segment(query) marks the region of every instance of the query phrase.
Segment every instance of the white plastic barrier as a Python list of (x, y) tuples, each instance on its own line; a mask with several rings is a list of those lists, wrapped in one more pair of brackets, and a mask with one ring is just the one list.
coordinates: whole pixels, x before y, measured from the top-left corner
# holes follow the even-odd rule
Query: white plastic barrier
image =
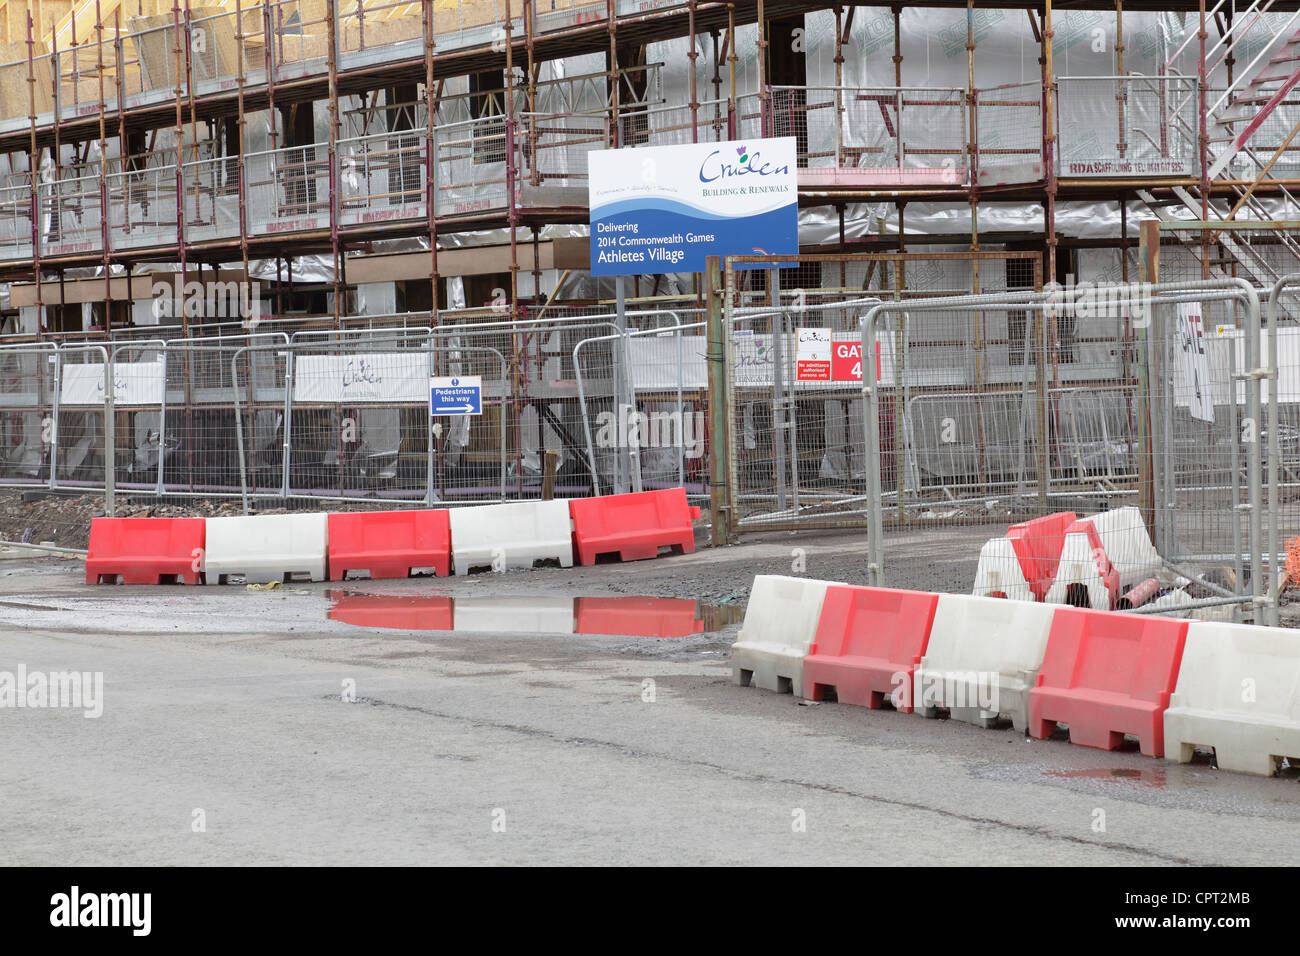
[(983, 597), (1004, 596), (1008, 599), (1016, 601), (1035, 601), (1034, 595), (1023, 573), (1022, 567), (1010, 540), (1006, 538), (995, 538), (987, 541), (981, 550), (972, 595)]
[(1121, 590), (1153, 576), (1163, 567), (1163, 563), (1148, 534), (1137, 507), (1129, 506), (1088, 516), (1082, 520), (1091, 521), (1113, 566), (1119, 573)]
[(242, 575), (249, 584), (283, 581), (290, 576), (306, 576), (313, 581), (327, 580), (328, 515), (324, 513), (295, 514), (206, 518), (206, 538), (203, 568), (207, 584), (224, 583), (228, 575)]
[(994, 726), (1000, 714), (1009, 717), (1016, 731), (1025, 732), (1028, 721), (1028, 695), (1041, 668), (1055, 608), (1049, 604), (940, 593), (925, 655), (914, 674), (916, 709), (925, 716), (933, 717), (937, 708), (949, 709), (951, 718), (986, 727)]
[(801, 697), (803, 688), (802, 673), (803, 661), (815, 636), (827, 587), (833, 582), (773, 575), (757, 575), (754, 581), (738, 641), (731, 646), (733, 679), (741, 686), (753, 685), (779, 693), (790, 692)]
[(459, 598), (454, 600), (454, 627), (455, 631), (511, 632), (572, 634), (574, 630), (574, 599), (565, 597), (483, 597)]
[(1110, 595), (1104, 578), (1097, 567), (1097, 559), (1088, 535), (1083, 532), (1066, 533), (1056, 576), (1044, 599), (1047, 604), (1066, 604), (1071, 585), (1082, 585), (1086, 590), (1090, 608), (1100, 610), (1111, 609)]
[(531, 569), (538, 560), (557, 559), (562, 567), (573, 567), (572, 526), (567, 500), (527, 501), (454, 509), (449, 510), (454, 569), (457, 575), (465, 575), (474, 567), (488, 567), (496, 570)]
[(1189, 625), (1177, 684), (1164, 718), (1165, 750), (1168, 759), (1189, 763), (1196, 745), (1214, 747), (1219, 769), (1266, 775), (1276, 772), (1280, 757), (1300, 758), (1300, 633), (1288, 629), (1226, 623), (1194, 622)]

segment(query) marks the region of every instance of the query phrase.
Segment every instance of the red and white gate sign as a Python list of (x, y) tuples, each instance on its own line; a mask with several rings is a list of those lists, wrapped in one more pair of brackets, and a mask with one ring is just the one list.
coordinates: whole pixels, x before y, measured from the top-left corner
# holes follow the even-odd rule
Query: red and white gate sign
[[(856, 341), (834, 342), (832, 352), (832, 381), (855, 381), (860, 382), (862, 378), (861, 343)], [(880, 344), (876, 342), (876, 379), (880, 379)]]

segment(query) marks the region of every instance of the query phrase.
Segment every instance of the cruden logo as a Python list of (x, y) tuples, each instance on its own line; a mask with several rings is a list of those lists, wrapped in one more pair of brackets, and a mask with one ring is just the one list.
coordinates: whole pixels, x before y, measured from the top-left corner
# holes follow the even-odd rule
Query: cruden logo
[(761, 161), (761, 154), (759, 150), (749, 151), (743, 146), (737, 149), (738, 159), (734, 164), (720, 159), (721, 150), (715, 150), (706, 156), (701, 164), (698, 174), (699, 180), (704, 183), (712, 183), (721, 180), (750, 175), (765, 177), (777, 175), (789, 175), (789, 164), (775, 165)]

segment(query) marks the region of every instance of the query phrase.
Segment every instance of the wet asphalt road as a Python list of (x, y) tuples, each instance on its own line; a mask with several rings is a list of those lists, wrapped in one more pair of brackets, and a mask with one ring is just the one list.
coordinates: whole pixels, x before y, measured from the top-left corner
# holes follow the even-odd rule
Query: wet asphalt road
[[(1291, 862), (1300, 832), (1300, 779), (1239, 777), (1203, 764), (1180, 766), (1126, 752), (1109, 753), (951, 722), (830, 704), (814, 705), (731, 683), (727, 652), (738, 625), (686, 638), (389, 630), (356, 626), (326, 618), (338, 585), (307, 584), (260, 592), (242, 588), (86, 588), (78, 562), (0, 552), (0, 669), (103, 671), (105, 709), (97, 720), (73, 710), (0, 708), (6, 767), (0, 778), (7, 860), (16, 864), (419, 863), (648, 863), (1266, 864)], [(630, 565), (345, 585), (353, 593), (522, 599), (635, 594), (700, 598), (711, 604), (742, 603), (754, 573), (785, 573), (801, 558), (809, 576), (861, 583), (861, 542), (856, 536), (764, 535), (738, 547)], [(988, 536), (979, 528), (897, 540), (892, 551), (891, 583), (960, 590), (974, 571), (970, 542)]]

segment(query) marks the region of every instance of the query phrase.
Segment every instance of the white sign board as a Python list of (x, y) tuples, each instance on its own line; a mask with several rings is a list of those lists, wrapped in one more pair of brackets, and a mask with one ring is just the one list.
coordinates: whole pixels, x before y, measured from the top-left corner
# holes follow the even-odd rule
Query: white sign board
[(339, 404), (378, 402), (396, 402), (423, 403), (428, 401), (428, 356), (422, 352), (389, 352), (349, 355), (300, 355), (295, 360), (293, 397), (295, 402)]
[(796, 376), (797, 381), (831, 381), (831, 358), (832, 330), (828, 327), (816, 327), (814, 328), (798, 328), (797, 333)]
[(1177, 316), (1177, 338), (1181, 360), (1181, 380), (1178, 385), (1187, 403), (1191, 417), (1210, 423), (1214, 423), (1214, 400), (1208, 359), (1205, 347), (1202, 308), (1198, 303), (1178, 303)]
[[(113, 400), (116, 405), (125, 406), (147, 405), (160, 406), (163, 400), (164, 378), (164, 363), (160, 361), (130, 363), (122, 362), (114, 364), (114, 379)], [(104, 365), (100, 363), (76, 364), (64, 363), (62, 367), (60, 389), (60, 406), (102, 406), (105, 401)]]
[(707, 255), (798, 254), (797, 140), (792, 137), (589, 152), (590, 270), (593, 276), (703, 272)]

